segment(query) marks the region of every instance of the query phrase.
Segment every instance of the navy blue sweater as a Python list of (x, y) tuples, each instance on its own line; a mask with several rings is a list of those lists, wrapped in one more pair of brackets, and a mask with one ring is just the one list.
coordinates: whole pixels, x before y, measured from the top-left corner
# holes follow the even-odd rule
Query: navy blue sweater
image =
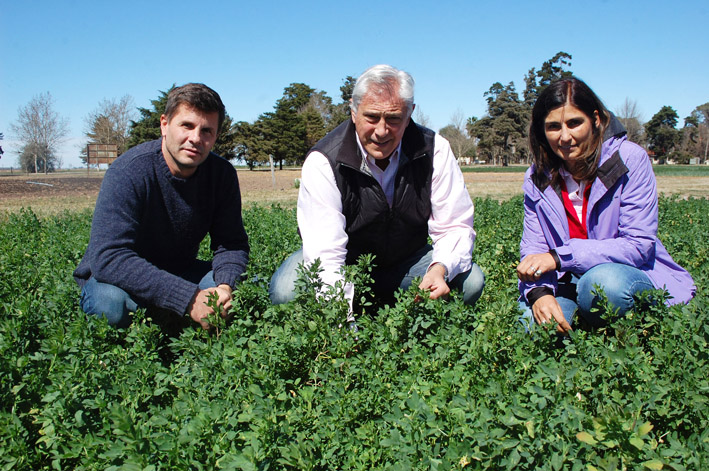
[(230, 163), (213, 153), (200, 165), (191, 177), (184, 179), (172, 176), (162, 154), (160, 139), (133, 147), (116, 160), (107, 171), (101, 186), (94, 213), (89, 244), (85, 254), (73, 275), (81, 287), (92, 276), (98, 281), (122, 288), (141, 304), (160, 307), (184, 314), (198, 289), (197, 285), (177, 276), (187, 271), (196, 259), (200, 243), (209, 232), (211, 239), (211, 248), (214, 254), (212, 265), (216, 283), (234, 286), (238, 277), (244, 272), (248, 261), (249, 246), (241, 215), (241, 199), (236, 171)]

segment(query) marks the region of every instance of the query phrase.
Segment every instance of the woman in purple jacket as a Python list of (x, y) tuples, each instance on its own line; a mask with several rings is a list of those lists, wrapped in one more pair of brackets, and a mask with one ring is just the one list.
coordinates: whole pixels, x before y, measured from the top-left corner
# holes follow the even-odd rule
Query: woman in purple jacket
[(598, 300), (593, 286), (600, 285), (608, 299), (621, 315), (633, 307), (635, 294), (650, 289), (666, 289), (670, 295), (669, 304), (686, 303), (693, 297), (696, 289), (689, 273), (675, 263), (657, 237), (658, 203), (655, 178), (649, 157), (643, 148), (627, 140), (624, 132), (613, 135), (611, 116), (600, 100), (586, 84), (577, 78), (566, 78), (551, 84), (539, 96), (533, 108), (529, 137), (533, 161), (523, 184), (525, 211), (523, 237), (520, 245), (521, 261), (517, 267), (524, 319), (541, 324), (555, 320), (558, 332), (569, 332), (576, 311), (592, 325), (599, 325), (603, 322), (591, 309)]

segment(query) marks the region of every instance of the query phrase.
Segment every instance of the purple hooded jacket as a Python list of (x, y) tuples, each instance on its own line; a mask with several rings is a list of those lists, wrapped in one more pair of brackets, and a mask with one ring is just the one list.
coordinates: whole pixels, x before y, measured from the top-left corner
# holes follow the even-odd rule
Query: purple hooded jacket
[(636, 267), (646, 273), (656, 288), (667, 290), (671, 296), (668, 304), (685, 303), (692, 299), (696, 289), (691, 275), (671, 258), (666, 249), (657, 237), (658, 217), (658, 202), (655, 178), (649, 157), (643, 148), (622, 137), (614, 136), (603, 143), (598, 172), (590, 192), (586, 215), (588, 239), (570, 239), (568, 221), (560, 194), (549, 184), (543, 192), (533, 181), (534, 165), (527, 171), (523, 185), (525, 210), (523, 235), (520, 245), (521, 259), (530, 254), (547, 252), (554, 248), (561, 262), (561, 272), (549, 271), (535, 282), (519, 282), (520, 292), (524, 300), (532, 289), (545, 286), (556, 292), (557, 282), (567, 271), (581, 275), (596, 265), (607, 263), (618, 263)]

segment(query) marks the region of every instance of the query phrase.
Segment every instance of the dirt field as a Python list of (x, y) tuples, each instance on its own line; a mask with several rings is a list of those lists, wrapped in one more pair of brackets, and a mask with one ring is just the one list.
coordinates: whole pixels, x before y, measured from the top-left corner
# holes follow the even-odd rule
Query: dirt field
[[(88, 176), (85, 170), (45, 175), (25, 174), (0, 174), (0, 212), (12, 211), (31, 207), (36, 213), (44, 215), (60, 213), (65, 210), (78, 210), (93, 208), (104, 173), (92, 171)], [(272, 178), (270, 171), (258, 171), (238, 170), (244, 205), (277, 203), (288, 205), (295, 203), (298, 191), (295, 186), (295, 179), (300, 177), (300, 170), (288, 170), (276, 171)], [(489, 197), (502, 200), (521, 193), (523, 173), (464, 173), (469, 193), (474, 197)], [(682, 197), (709, 198), (709, 177), (693, 177), (661, 176), (657, 178), (659, 191), (667, 195), (676, 193)]]

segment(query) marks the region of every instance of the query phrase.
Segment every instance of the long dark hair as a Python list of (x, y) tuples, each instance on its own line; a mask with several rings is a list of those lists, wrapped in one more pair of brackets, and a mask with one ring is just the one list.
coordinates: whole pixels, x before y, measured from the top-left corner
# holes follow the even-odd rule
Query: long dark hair
[[(563, 163), (562, 159), (553, 152), (546, 137), (545, 128), (545, 119), (551, 111), (562, 106), (568, 102), (583, 112), (591, 121), (593, 127), (592, 138), (583, 150), (585, 154), (579, 171), (575, 172), (574, 177), (583, 180), (590, 181), (595, 178), (602, 147), (604, 133), (610, 121), (610, 114), (595, 93), (581, 80), (575, 77), (568, 77), (554, 82), (541, 92), (533, 107), (529, 135), (529, 144), (535, 166), (534, 180), (540, 188), (545, 188), (549, 183), (556, 184), (558, 177), (558, 171)], [(596, 126), (594, 112), (598, 111), (599, 126)]]

